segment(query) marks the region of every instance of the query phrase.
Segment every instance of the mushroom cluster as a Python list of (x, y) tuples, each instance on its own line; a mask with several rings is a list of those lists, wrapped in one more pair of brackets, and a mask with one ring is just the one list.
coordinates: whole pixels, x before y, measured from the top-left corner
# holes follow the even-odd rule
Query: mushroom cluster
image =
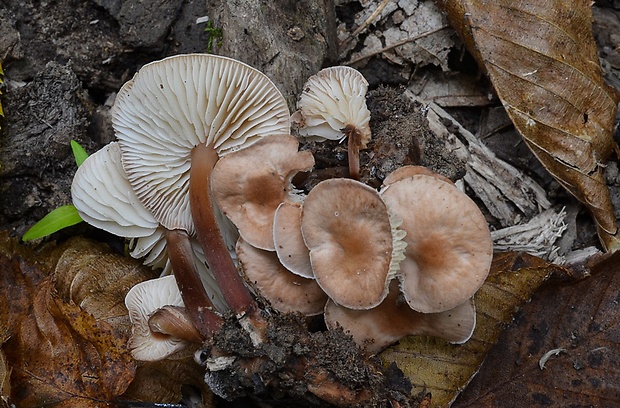
[(301, 135), (337, 139), (348, 137), (350, 177), (325, 180), (304, 194), (291, 183), (295, 174), (312, 170), (315, 161), (310, 151), (298, 151), (299, 140), (291, 134), (291, 117), (283, 97), (268, 77), (239, 61), (212, 55), (193, 54), (172, 57), (146, 65), (120, 90), (111, 113), (117, 140), (88, 158), (76, 174), (72, 187), (73, 203), (87, 223), (131, 240), (131, 255), (174, 275), (135, 286), (125, 300), (135, 327), (130, 345), (135, 358), (152, 360), (164, 358), (189, 342), (199, 342), (215, 334), (223, 325), (222, 313), (230, 310), (250, 332), (254, 326), (260, 343), (260, 308), (247, 284), (271, 303), (271, 307), (282, 312), (297, 312), (309, 316), (324, 313), (327, 328), (343, 327), (368, 353), (376, 353), (407, 334), (435, 334), (457, 344), (470, 338), (475, 322), (472, 296), (483, 283), (490, 268), (492, 245), (487, 223), (475, 204), (450, 181), (421, 167), (407, 166), (389, 175), (380, 192), (356, 180), (359, 175), (359, 148), (366, 148), (370, 140), (369, 113), (364, 99), (368, 84), (358, 71), (344, 67), (327, 68), (308, 81), (292, 119)]
[[(485, 219), (475, 203), (449, 180), (422, 167), (406, 166), (388, 176), (380, 192), (356, 180), (337, 178), (321, 181), (306, 196), (294, 192), (290, 180), (301, 166), (293, 170), (285, 164), (292, 158), (297, 164), (302, 162), (293, 148), (298, 143), (291, 135), (266, 139), (244, 150), (227, 156), (226, 161), (242, 167), (248, 156), (260, 157), (269, 177), (254, 185), (241, 182), (228, 185), (227, 192), (214, 194), (219, 205), (238, 228), (241, 237), (237, 244), (237, 254), (244, 277), (280, 312), (299, 312), (309, 316), (324, 313), (327, 328), (343, 327), (366, 352), (376, 353), (406, 335), (421, 334), (437, 336), (456, 344), (469, 340), (475, 325), (475, 311), (472, 298), (487, 276), (492, 258), (492, 243)], [(291, 145), (289, 157), (267, 155), (264, 149), (282, 150), (279, 139)], [(275, 200), (265, 206), (266, 196), (254, 201), (256, 188), (274, 193)], [(212, 173), (213, 186), (225, 183), (218, 179), (227, 173), (218, 171), (219, 162)], [(269, 240), (256, 245), (244, 236), (259, 235)], [(235, 202), (244, 204), (231, 206), (225, 202), (229, 196), (237, 197)], [(248, 220), (265, 220), (259, 225)], [(250, 213), (247, 208), (261, 208)]]

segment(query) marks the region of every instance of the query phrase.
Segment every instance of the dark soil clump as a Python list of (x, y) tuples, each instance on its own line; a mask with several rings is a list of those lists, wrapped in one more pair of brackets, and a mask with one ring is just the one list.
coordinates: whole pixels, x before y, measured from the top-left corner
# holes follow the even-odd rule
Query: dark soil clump
[(263, 316), (267, 322), (264, 341), (254, 346), (249, 334), (234, 317), (230, 317), (223, 328), (215, 337), (210, 348), (204, 347), (200, 359), (207, 368), (206, 381), (216, 394), (228, 400), (249, 396), (256, 400), (274, 406), (320, 407), (345, 406), (371, 407), (410, 406), (409, 397), (412, 387), (400, 370), (395, 367), (384, 369), (378, 359), (365, 356), (350, 337), (341, 330), (334, 330), (309, 333), (304, 317), (291, 314), (269, 314), (265, 312)]

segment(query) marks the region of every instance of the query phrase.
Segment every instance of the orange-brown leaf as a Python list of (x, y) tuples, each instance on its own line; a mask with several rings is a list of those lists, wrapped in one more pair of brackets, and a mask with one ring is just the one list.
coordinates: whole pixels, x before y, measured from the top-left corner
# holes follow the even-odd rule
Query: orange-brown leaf
[(620, 373), (618, 369), (620, 361), (620, 314), (618, 314), (620, 278), (620, 257), (617, 252), (593, 268), (591, 277), (577, 282), (549, 285), (536, 293), (529, 304), (524, 307), (513, 325), (502, 334), (495, 348), (489, 353), (479, 373), (453, 407), (477, 407), (582, 406), (613, 407), (620, 406)]
[(117, 337), (108, 323), (97, 321), (93, 316), (83, 311), (77, 306), (65, 303), (56, 294), (51, 279), (47, 278), (38, 285), (28, 317), (22, 319), (21, 323), (5, 347), (12, 371), (12, 402), (21, 407), (34, 407), (57, 404), (84, 404), (90, 401), (107, 401), (123, 393), (135, 374), (135, 363), (126, 351), (126, 339)]
[(617, 226), (609, 193), (603, 177), (604, 164), (615, 148), (612, 135), (619, 94), (603, 81), (591, 27), (590, 0), (565, 1), (551, 0), (534, 2), (466, 0), (439, 0), (440, 5), (447, 11), (449, 19), (489, 77), (514, 124), (532, 151), (555, 178), (591, 211), (596, 222), (601, 240), (609, 250), (620, 249), (620, 241), (617, 237)]

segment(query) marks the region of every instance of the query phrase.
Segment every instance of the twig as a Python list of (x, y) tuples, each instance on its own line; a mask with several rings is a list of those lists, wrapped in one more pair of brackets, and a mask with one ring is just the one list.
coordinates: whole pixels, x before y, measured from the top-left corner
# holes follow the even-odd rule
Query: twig
[(420, 39), (436, 33), (450, 27), (449, 25), (445, 25), (432, 30), (426, 32), (414, 37), (408, 38), (404, 40), (398, 42), (374, 52), (364, 56), (359, 57), (346, 63), (346, 65), (352, 65), (365, 59), (367, 59), (403, 45), (412, 42), (414, 42)]
[(391, 0), (383, 0), (379, 5), (375, 11), (351, 34), (349, 36), (339, 43), (339, 53), (341, 53), (352, 40), (354, 38), (358, 36), (362, 32), (380, 15), (383, 10)]

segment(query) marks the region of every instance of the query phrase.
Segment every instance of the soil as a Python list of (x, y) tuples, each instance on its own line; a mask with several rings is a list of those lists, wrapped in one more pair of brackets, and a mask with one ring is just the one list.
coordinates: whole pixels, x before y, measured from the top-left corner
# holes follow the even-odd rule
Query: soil
[[(53, 209), (70, 202), (70, 184), (76, 168), (69, 142), (74, 139), (92, 153), (114, 139), (108, 113), (115, 92), (145, 63), (179, 53), (212, 51), (245, 61), (262, 70), (280, 87), (293, 109), (295, 100), (306, 78), (324, 66), (337, 63), (336, 13), (332, 1), (306, 0), (292, 4), (284, 0), (251, 2), (251, 7), (243, 1), (159, 0), (0, 0), (0, 60), (5, 71), (3, 94), (0, 99), (5, 115), (0, 125), (0, 229), (18, 237)], [(361, 154), (362, 180), (378, 188), (386, 175), (403, 164), (422, 164), (454, 180), (464, 174), (464, 163), (443, 147), (428, 128), (422, 108), (403, 98), (405, 80), (411, 73), (411, 66), (396, 65), (380, 58), (373, 58), (361, 71), (373, 81), (368, 103), (372, 113), (373, 143)], [(270, 334), (274, 346), (271, 350), (238, 349), (249, 342), (234, 324), (215, 344), (222, 350), (239, 354), (248, 359), (267, 356), (260, 373), (275, 376), (277, 387), (272, 386), (266, 404), (286, 403), (288, 398), (305, 398), (310, 405), (318, 402), (294, 381), (285, 383), (278, 356), (287, 355), (303, 356), (310, 349), (320, 364), (330, 367), (345, 385), (376, 387), (378, 365), (365, 359), (342, 332), (315, 332), (300, 340), (306, 323), (295, 318), (277, 323), (278, 331)], [(498, 155), (536, 178), (560, 202), (574, 202), (531, 157), (511, 127), (491, 126), (484, 119), (494, 108), (457, 108), (450, 112), (474, 133), (485, 134), (484, 129), (494, 128), (483, 139)], [(620, 55), (620, 33), (620, 12), (601, 1), (594, 9), (596, 38), (599, 43), (603, 65), (609, 82), (619, 87)], [(317, 169), (307, 180), (298, 180), (300, 186), (308, 189), (321, 178), (346, 173), (346, 145), (331, 142), (321, 144), (305, 143), (301, 147), (315, 152)], [(597, 245), (595, 230), (590, 219), (584, 216), (578, 246)], [(252, 389), (259, 395), (263, 386), (270, 388), (263, 381), (236, 385), (225, 391), (236, 396)], [(352, 20), (351, 14), (361, 7), (357, 2), (339, 1), (338, 16), (342, 21)], [(396, 370), (386, 370), (394, 375), (381, 380), (393, 385), (395, 392), (407, 393), (407, 386)], [(205, 31), (207, 15), (221, 31)], [(613, 198), (620, 202), (620, 187), (611, 185)], [(86, 231), (72, 229), (66, 235)], [(462, 70), (470, 75), (472, 67)]]

